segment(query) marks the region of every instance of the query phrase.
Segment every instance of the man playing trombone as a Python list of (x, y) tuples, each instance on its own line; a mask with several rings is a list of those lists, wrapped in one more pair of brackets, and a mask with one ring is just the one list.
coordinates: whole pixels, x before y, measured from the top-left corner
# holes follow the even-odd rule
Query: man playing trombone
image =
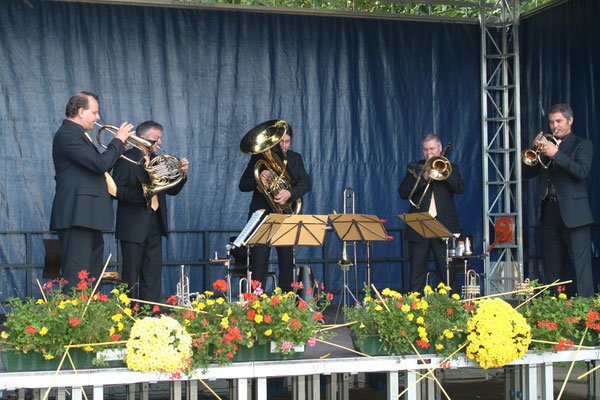
[(86, 131), (93, 129), (94, 123), (99, 120), (99, 109), (98, 96), (89, 92), (80, 92), (71, 97), (66, 107), (66, 118), (56, 133), (53, 140), (52, 154), (55, 170), (56, 191), (53, 203), (50, 225), (50, 229), (58, 232), (61, 249), (61, 275), (67, 282), (63, 290), (67, 291), (79, 282), (78, 272), (86, 268), (92, 277), (99, 279), (102, 268), (104, 245), (102, 231), (112, 230), (114, 217), (111, 195), (115, 194), (116, 187), (108, 174), (125, 150), (125, 143), (132, 133), (133, 125), (125, 122), (119, 127), (114, 139), (108, 145), (106, 151), (100, 153)]
[[(454, 202), (454, 194), (460, 194), (464, 192), (464, 183), (461, 176), (458, 165), (449, 163), (442, 155), (442, 145), (439, 136), (434, 133), (428, 133), (422, 141), (423, 160), (410, 163), (407, 167), (406, 174), (399, 188), (400, 197), (405, 200), (409, 200), (411, 205), (408, 213), (421, 212), (428, 212), (453, 233), (460, 230), (457, 213)], [(420, 291), (424, 288), (426, 280), (429, 255), (433, 251), (436, 267), (437, 282), (446, 282), (446, 246), (444, 241), (438, 238), (432, 239), (425, 239), (408, 226), (405, 231), (405, 237), (409, 242), (409, 261), (411, 274), (410, 285), (410, 291)], [(432, 160), (434, 156), (441, 165), (437, 168), (441, 174), (433, 179), (425, 166), (427, 160)], [(450, 267), (450, 286), (455, 287), (455, 268)]]
[(558, 279), (563, 280), (567, 278), (566, 266), (568, 260), (575, 270), (577, 294), (582, 297), (591, 297), (594, 293), (591, 259), (590, 224), (594, 223), (589, 202), (587, 179), (591, 168), (593, 155), (592, 141), (572, 133), (573, 113), (571, 107), (566, 104), (558, 104), (551, 107), (548, 113), (548, 121), (555, 140), (561, 140), (558, 144), (548, 140), (541, 132), (534, 140), (534, 146), (540, 153), (540, 161), (523, 165), (523, 177), (528, 178), (538, 177), (538, 194), (539, 207), (538, 212), (541, 223), (544, 251), (545, 281), (550, 284)]

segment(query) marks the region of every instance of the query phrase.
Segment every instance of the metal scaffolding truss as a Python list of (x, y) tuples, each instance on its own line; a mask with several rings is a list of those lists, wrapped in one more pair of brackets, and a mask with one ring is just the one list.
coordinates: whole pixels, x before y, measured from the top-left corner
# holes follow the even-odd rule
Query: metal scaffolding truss
[(518, 25), (519, 21), (519, 2), (515, 0), (498, 0), (495, 9), (500, 9), (500, 19), (496, 13), (490, 17), (485, 7), (480, 7), (481, 41), (482, 159), (483, 199), (483, 225), (484, 251), (490, 247), (495, 237), (495, 227), (497, 223), (505, 225), (506, 218), (510, 220), (514, 229), (512, 242), (497, 243), (493, 250), (485, 254), (484, 270), (486, 294), (500, 293), (514, 290), (515, 284), (522, 279), (523, 267), (521, 171), (520, 150), (520, 105)]

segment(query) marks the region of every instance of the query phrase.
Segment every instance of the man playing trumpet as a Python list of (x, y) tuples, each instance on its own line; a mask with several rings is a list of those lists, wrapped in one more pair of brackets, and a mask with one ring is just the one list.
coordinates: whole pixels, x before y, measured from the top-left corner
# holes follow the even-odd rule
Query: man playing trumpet
[(99, 120), (99, 109), (98, 96), (89, 92), (79, 92), (70, 99), (66, 107), (66, 117), (53, 139), (52, 154), (55, 170), (56, 191), (53, 203), (50, 225), (50, 229), (58, 232), (61, 249), (61, 275), (68, 282), (63, 289), (67, 291), (79, 282), (78, 274), (80, 270), (87, 269), (92, 277), (99, 279), (102, 269), (102, 261), (104, 253), (104, 243), (102, 231), (112, 230), (114, 215), (111, 196), (116, 194), (114, 183), (108, 174), (125, 150), (125, 144), (134, 125), (124, 122), (118, 129), (113, 140), (108, 145), (106, 151), (100, 153), (86, 131), (93, 129), (94, 123)]
[(558, 104), (551, 107), (548, 113), (548, 119), (551, 131), (555, 132), (554, 138), (560, 141), (559, 145), (545, 139), (543, 133), (538, 134), (534, 140), (534, 146), (538, 148), (542, 157), (547, 157), (546, 168), (541, 165), (541, 161), (533, 165), (523, 164), (523, 177), (528, 178), (538, 177), (538, 198), (539, 204), (538, 213), (541, 224), (544, 250), (545, 282), (550, 283), (567, 278), (566, 268), (568, 260), (575, 270), (577, 292), (579, 296), (588, 297), (594, 294), (591, 260), (590, 225), (593, 221), (588, 194), (587, 180), (591, 167), (593, 155), (593, 146), (591, 141), (572, 133), (573, 115), (571, 107), (566, 104)]

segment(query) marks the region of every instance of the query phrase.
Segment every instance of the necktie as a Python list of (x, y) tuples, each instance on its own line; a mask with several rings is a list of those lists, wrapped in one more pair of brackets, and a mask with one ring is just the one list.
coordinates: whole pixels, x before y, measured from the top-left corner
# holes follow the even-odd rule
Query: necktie
[(435, 202), (435, 199), (433, 191), (432, 190), (432, 194), (429, 208), (428, 212), (434, 219), (437, 215), (437, 210)]
[[(111, 196), (116, 197), (117, 189), (117, 187), (113, 179), (110, 174), (107, 173), (109, 172), (104, 173), (108, 191)], [(93, 142), (89, 135), (85, 130), (84, 133), (87, 139), (93, 144)]]
[[(153, 211), (155, 211), (159, 208), (159, 204), (158, 200), (157, 195), (153, 195), (150, 200), (150, 206)], [(150, 157), (149, 155), (145, 155), (144, 158), (146, 162), (146, 164), (150, 161)]]
[(159, 203), (158, 200), (157, 195), (153, 195), (151, 199), (151, 206), (152, 210), (156, 211), (159, 207)]

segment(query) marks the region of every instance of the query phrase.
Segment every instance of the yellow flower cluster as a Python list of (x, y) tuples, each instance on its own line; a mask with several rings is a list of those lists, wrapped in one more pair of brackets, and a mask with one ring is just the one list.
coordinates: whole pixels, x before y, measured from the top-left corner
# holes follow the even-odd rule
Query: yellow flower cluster
[(185, 369), (192, 354), (192, 338), (181, 325), (174, 319), (163, 315), (159, 318), (152, 318), (148, 317), (137, 320), (132, 328), (130, 338), (126, 347), (126, 361), (128, 369), (144, 372), (162, 372), (167, 373)]
[(500, 367), (517, 359), (521, 359), (528, 349), (531, 339), (531, 330), (524, 317), (502, 299), (497, 298), (481, 300), (474, 317), (468, 323), (468, 337), (469, 344), (465, 352), (469, 358), (474, 359), (485, 369), (492, 367)]

